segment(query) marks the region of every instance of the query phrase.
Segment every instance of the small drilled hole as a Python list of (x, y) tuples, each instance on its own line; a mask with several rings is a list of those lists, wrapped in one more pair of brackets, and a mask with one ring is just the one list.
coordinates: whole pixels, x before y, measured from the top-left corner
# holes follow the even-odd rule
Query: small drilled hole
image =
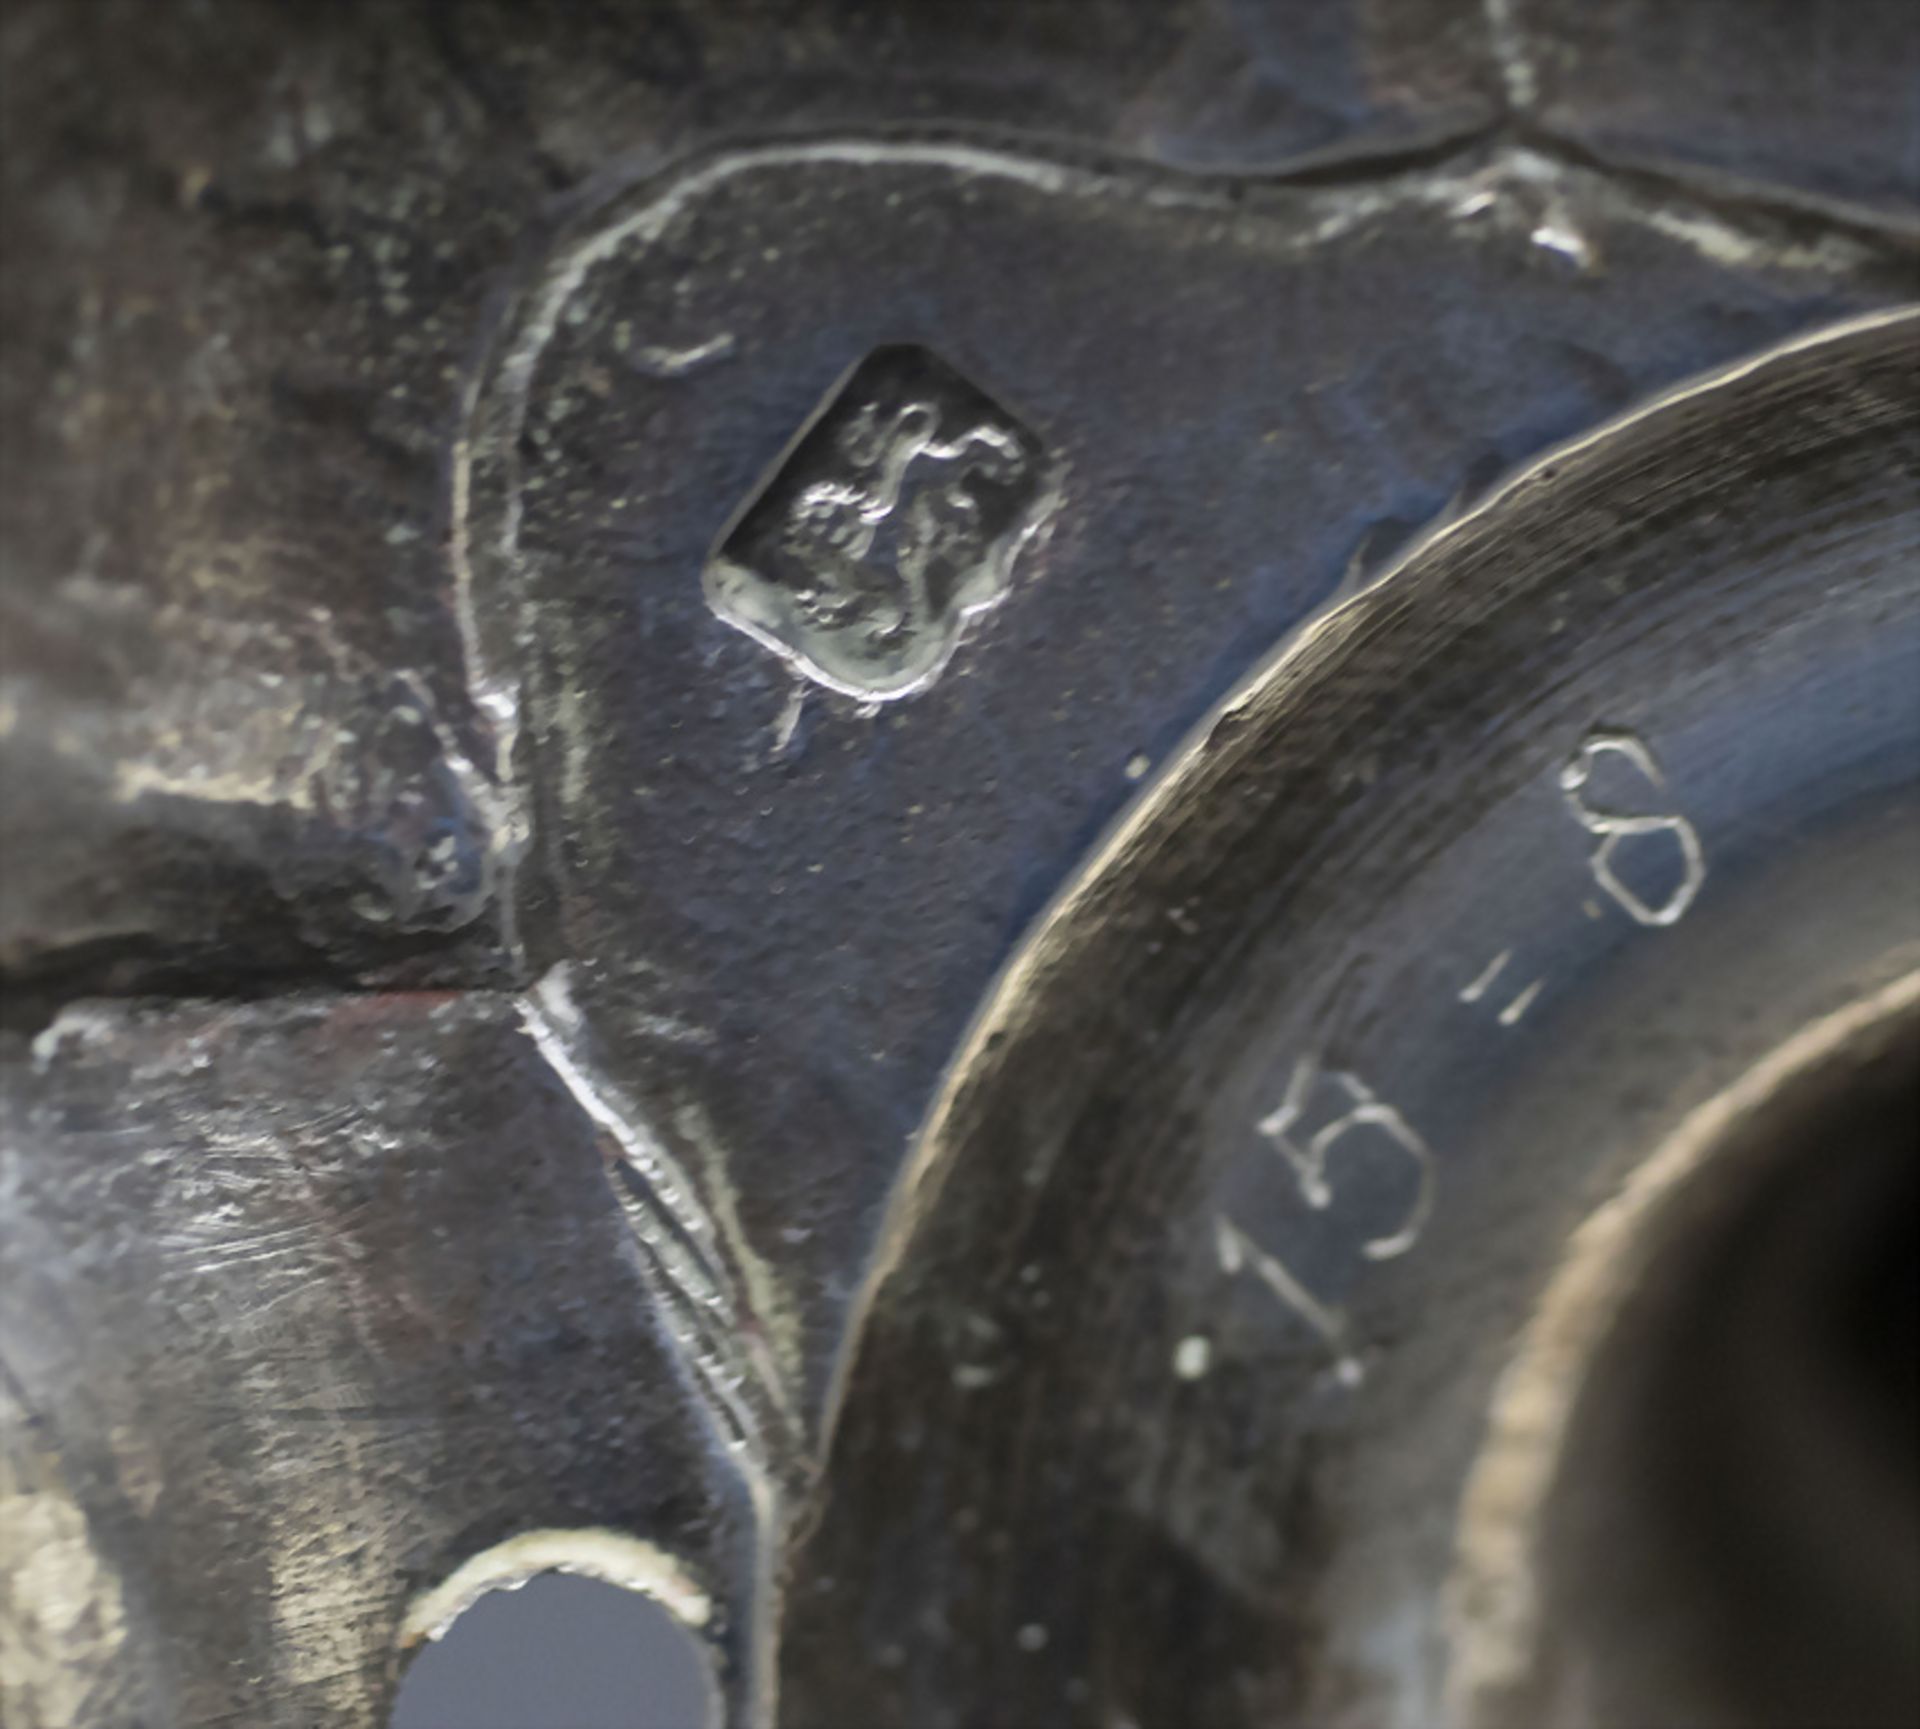
[(518, 1588), (489, 1590), (460, 1615), (441, 1638), (422, 1646), (403, 1674), (389, 1729), (710, 1729), (719, 1722), (708, 1661), (698, 1640), (663, 1607), (644, 1595), (595, 1579), (547, 1572)]

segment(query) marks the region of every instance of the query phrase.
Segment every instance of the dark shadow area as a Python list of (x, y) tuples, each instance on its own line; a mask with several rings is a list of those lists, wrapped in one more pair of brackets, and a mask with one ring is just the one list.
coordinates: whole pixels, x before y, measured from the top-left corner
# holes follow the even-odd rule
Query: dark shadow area
[(1588, 1383), (1550, 1529), (1563, 1706), (1579, 1724), (1902, 1725), (1920, 1720), (1920, 1234), (1920, 1024), (1907, 1025), (1794, 1086), (1733, 1134), (1725, 1176), (1689, 1196)]

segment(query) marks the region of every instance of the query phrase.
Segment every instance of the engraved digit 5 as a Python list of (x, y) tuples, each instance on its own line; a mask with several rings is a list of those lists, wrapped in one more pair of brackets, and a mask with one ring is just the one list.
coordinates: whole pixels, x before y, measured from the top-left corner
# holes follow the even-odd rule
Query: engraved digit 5
[[(1319, 1211), (1331, 1204), (1332, 1192), (1327, 1172), (1328, 1157), (1342, 1137), (1358, 1129), (1372, 1127), (1383, 1131), (1415, 1167), (1417, 1181), (1416, 1193), (1399, 1230), (1364, 1242), (1361, 1252), (1375, 1261), (1395, 1258), (1412, 1248), (1424, 1227), (1433, 1203), (1433, 1163), (1430, 1148), (1395, 1107), (1383, 1101), (1358, 1077), (1344, 1071), (1321, 1071), (1315, 1057), (1299, 1058), (1280, 1105), (1258, 1124), (1258, 1132), (1272, 1142), (1292, 1168), (1300, 1192), (1309, 1206)], [(1314, 1086), (1322, 1080), (1344, 1094), (1348, 1108), (1300, 1145), (1290, 1133), (1305, 1115)]]
[[(1704, 853), (1696, 831), (1686, 817), (1670, 814), (1634, 814), (1595, 808), (1586, 802), (1585, 791), (1597, 760), (1608, 752), (1624, 757), (1655, 789), (1665, 787), (1664, 777), (1647, 746), (1632, 733), (1602, 730), (1591, 733), (1560, 772), (1559, 782), (1570, 811), (1587, 831), (1601, 838), (1589, 857), (1589, 867), (1598, 885), (1637, 922), (1651, 927), (1677, 924), (1692, 904), (1706, 876)], [(1624, 838), (1670, 832), (1681, 850), (1683, 879), (1661, 905), (1650, 906), (1613, 872), (1611, 861), (1614, 850)]]

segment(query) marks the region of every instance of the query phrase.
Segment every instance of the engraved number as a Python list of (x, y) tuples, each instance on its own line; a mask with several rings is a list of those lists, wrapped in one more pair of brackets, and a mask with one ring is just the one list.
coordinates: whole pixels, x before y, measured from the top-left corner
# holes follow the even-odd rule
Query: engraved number
[[(1414, 1166), (1418, 1187), (1400, 1228), (1362, 1244), (1362, 1252), (1371, 1260), (1388, 1260), (1412, 1249), (1431, 1211), (1433, 1190), (1432, 1155), (1425, 1142), (1395, 1107), (1384, 1102), (1358, 1077), (1344, 1071), (1322, 1071), (1313, 1056), (1298, 1060), (1281, 1103), (1257, 1127), (1290, 1164), (1301, 1193), (1309, 1206), (1319, 1211), (1329, 1206), (1332, 1196), (1327, 1160), (1342, 1138), (1355, 1130), (1372, 1127), (1383, 1131)], [(1302, 1142), (1293, 1133), (1308, 1111), (1315, 1089), (1321, 1086), (1334, 1090), (1347, 1108)]]
[[(1595, 807), (1586, 802), (1586, 789), (1598, 759), (1610, 753), (1623, 757), (1657, 790), (1665, 787), (1664, 777), (1647, 746), (1632, 733), (1604, 730), (1592, 732), (1560, 772), (1559, 782), (1570, 811), (1588, 832), (1601, 838), (1589, 856), (1589, 867), (1598, 885), (1637, 922), (1649, 926), (1671, 926), (1680, 920), (1692, 904), (1707, 875), (1704, 854), (1696, 830), (1686, 817), (1675, 814), (1636, 814)], [(1670, 832), (1681, 851), (1683, 878), (1663, 903), (1652, 907), (1616, 875), (1612, 867), (1613, 852), (1624, 838)]]
[(1364, 1377), (1362, 1365), (1350, 1348), (1345, 1314), (1314, 1297), (1278, 1259), (1258, 1247), (1224, 1213), (1216, 1219), (1215, 1247), (1221, 1269), (1230, 1276), (1249, 1270), (1318, 1334), (1333, 1357), (1337, 1378), (1346, 1386), (1357, 1386)]
[[(1297, 1060), (1281, 1103), (1258, 1124), (1258, 1131), (1287, 1162), (1301, 1196), (1312, 1209), (1323, 1210), (1331, 1203), (1333, 1191), (1328, 1162), (1344, 1137), (1360, 1129), (1378, 1129), (1412, 1163), (1417, 1181), (1416, 1192), (1398, 1229), (1362, 1243), (1361, 1253), (1373, 1261), (1389, 1260), (1410, 1250), (1423, 1231), (1433, 1204), (1433, 1159), (1426, 1142), (1395, 1107), (1382, 1100), (1358, 1077), (1346, 1071), (1323, 1071), (1314, 1056)], [(1275, 1255), (1259, 1247), (1224, 1213), (1216, 1218), (1215, 1245), (1220, 1267), (1231, 1276), (1248, 1271), (1307, 1323), (1328, 1348), (1340, 1383), (1352, 1387), (1363, 1379), (1363, 1368), (1350, 1346), (1345, 1312), (1315, 1296)], [(1337, 1114), (1309, 1135), (1301, 1127), (1319, 1095), (1331, 1092)]]

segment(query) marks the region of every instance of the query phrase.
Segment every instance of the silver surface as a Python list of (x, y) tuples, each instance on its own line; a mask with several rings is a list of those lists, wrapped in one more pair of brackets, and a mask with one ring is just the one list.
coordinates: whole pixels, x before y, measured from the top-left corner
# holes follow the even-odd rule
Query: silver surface
[[(1577, 1223), (1695, 1102), (1811, 1020), (1888, 983), (1913, 937), (1912, 320), (1920, 263), (1920, 28), (1908, 7), (1395, 0), (1000, 8), (181, 5), (33, 3), (1, 23), (0, 1104), (0, 1712), (10, 1724), (381, 1724), (406, 1655), (467, 1586), (566, 1565), (656, 1594), (705, 1640), (734, 1722), (1429, 1721), (1447, 1662), (1435, 1591), (1497, 1369)], [(1235, 728), (1285, 710), (1259, 755)]]

